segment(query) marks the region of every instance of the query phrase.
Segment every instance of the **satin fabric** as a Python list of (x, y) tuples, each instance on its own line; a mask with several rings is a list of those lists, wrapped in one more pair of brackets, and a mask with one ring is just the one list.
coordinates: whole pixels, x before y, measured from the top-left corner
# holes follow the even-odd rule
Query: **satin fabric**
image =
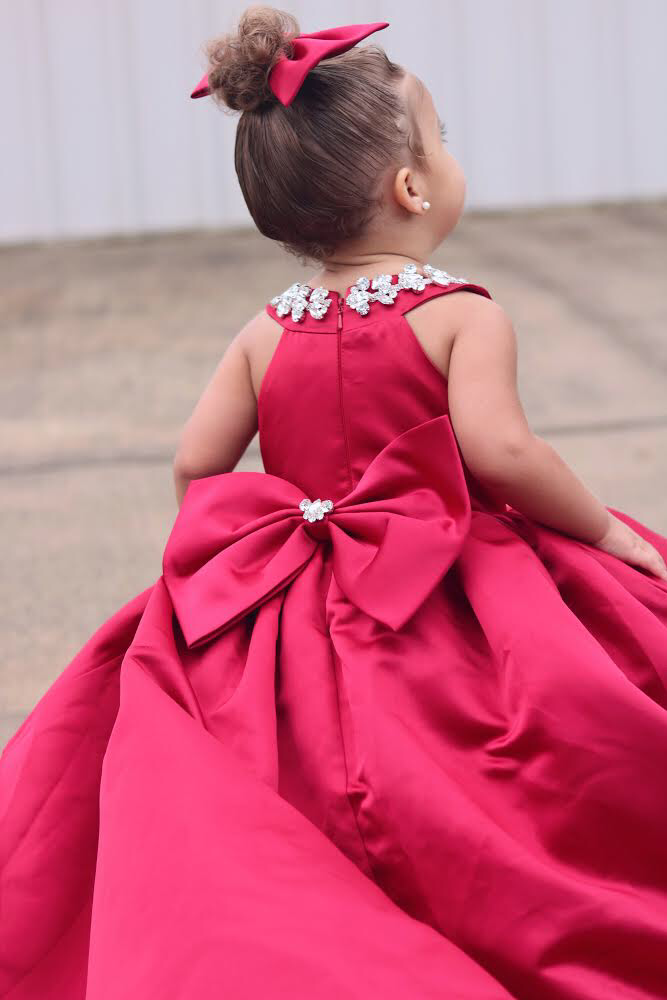
[[(160, 578), (103, 623), (29, 714), (0, 757), (0, 996), (16, 1000), (70, 1000), (251, 998), (449, 998), (459, 1000), (659, 1000), (667, 995), (667, 799), (663, 786), (667, 744), (667, 584), (595, 548), (538, 524), (488, 496), (463, 463), (447, 410), (447, 384), (413, 334), (403, 313), (426, 298), (464, 289), (489, 296), (479, 285), (455, 285), (401, 293), (391, 307), (376, 302), (364, 318), (336, 299), (323, 320), (286, 321), (259, 397), (260, 442), (266, 473), (228, 473), (192, 482), (166, 542)], [(298, 509), (302, 499), (331, 498), (334, 510), (310, 524)], [(623, 511), (609, 509), (655, 545), (667, 559), (667, 540)]]
[[(284, 106), (289, 106), (299, 91), (307, 75), (321, 60), (343, 53), (371, 34), (388, 26), (390, 22), (373, 22), (375, 23), (349, 25), (296, 35), (291, 40), (292, 55), (288, 57), (282, 56), (273, 66), (268, 75), (269, 88)], [(208, 72), (200, 80), (191, 93), (190, 98), (198, 98), (210, 95), (211, 91), (209, 84)]]

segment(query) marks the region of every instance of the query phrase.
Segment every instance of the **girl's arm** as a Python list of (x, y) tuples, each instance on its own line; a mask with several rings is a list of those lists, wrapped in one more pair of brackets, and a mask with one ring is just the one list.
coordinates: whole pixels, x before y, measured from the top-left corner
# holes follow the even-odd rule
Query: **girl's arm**
[(517, 340), (511, 321), (497, 302), (461, 291), (459, 322), (450, 355), (448, 375), (448, 394), (450, 418), (464, 459), (472, 474), (496, 496), (527, 516), (585, 542), (596, 543), (607, 533), (611, 516), (604, 505), (593, 495), (547, 442), (533, 434), (527, 422), (517, 391)]
[(173, 462), (173, 475), (178, 507), (182, 502), (190, 480), (233, 470), (258, 429), (257, 402), (251, 378), (245, 343), (252, 320), (234, 338), (228, 346), (188, 420), (181, 431), (177, 450)]

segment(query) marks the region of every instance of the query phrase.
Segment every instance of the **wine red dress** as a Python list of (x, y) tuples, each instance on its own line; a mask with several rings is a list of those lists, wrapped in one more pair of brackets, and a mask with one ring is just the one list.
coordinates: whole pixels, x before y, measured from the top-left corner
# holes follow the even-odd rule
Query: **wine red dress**
[[(439, 271), (409, 269), (375, 283), (359, 280), (344, 296), (293, 285), (266, 307), (284, 328), (259, 392), (259, 434), (265, 472), (236, 471), (191, 481), (167, 541), (159, 578), (104, 622), (48, 689), (4, 749), (0, 764), (0, 997), (12, 1000), (500, 1000), (665, 1000), (667, 984), (667, 583), (497, 503), (469, 473), (448, 417), (447, 381), (423, 351), (404, 314), (430, 297), (485, 288)], [(667, 557), (667, 539), (621, 511), (614, 512)]]

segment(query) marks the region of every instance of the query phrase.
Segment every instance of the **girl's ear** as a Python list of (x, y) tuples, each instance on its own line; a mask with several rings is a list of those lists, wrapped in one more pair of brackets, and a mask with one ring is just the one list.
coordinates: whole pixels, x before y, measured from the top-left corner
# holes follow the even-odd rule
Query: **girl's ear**
[(407, 167), (402, 167), (396, 173), (393, 184), (393, 191), (394, 197), (399, 206), (414, 214), (421, 213), (422, 209), (422, 194), (420, 193), (419, 182), (414, 172)]

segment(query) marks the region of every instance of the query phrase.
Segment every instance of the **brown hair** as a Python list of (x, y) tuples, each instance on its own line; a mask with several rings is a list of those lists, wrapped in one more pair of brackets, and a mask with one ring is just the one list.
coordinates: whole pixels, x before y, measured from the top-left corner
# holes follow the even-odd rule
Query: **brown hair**
[(243, 12), (236, 32), (208, 42), (209, 82), (213, 99), (222, 107), (241, 113), (235, 141), (235, 167), (246, 204), (259, 231), (304, 261), (324, 261), (343, 241), (360, 235), (381, 205), (380, 183), (389, 166), (398, 165), (407, 148), (410, 158), (425, 155), (412, 107), (407, 106), (396, 88), (406, 71), (390, 60), (379, 45), (365, 45), (323, 60), (309, 72), (293, 102), (285, 108), (271, 92), (267, 76), (279, 58), (292, 55), (291, 39), (300, 32), (294, 16), (271, 7), (253, 6)]

